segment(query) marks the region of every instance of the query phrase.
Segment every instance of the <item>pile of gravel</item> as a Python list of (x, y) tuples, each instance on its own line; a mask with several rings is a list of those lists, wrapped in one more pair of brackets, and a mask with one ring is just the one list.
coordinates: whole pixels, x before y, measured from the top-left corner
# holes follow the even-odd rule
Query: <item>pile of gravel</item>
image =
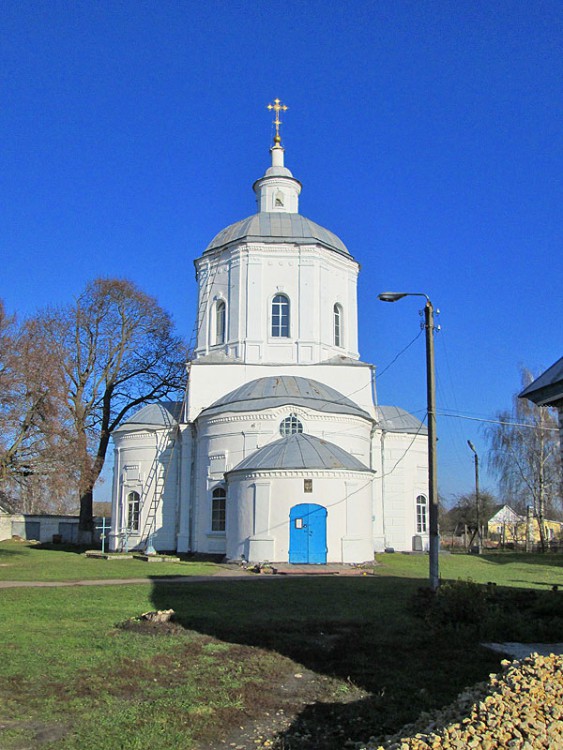
[(499, 674), (491, 674), (489, 680), (467, 689), (449, 707), (430, 713), (423, 713), (416, 722), (403, 728), (400, 734), (390, 737), (381, 745), (373, 738), (361, 747), (366, 750), (465, 750), (470, 747), (479, 750), (494, 750), (501, 748), (520, 750), (534, 750), (544, 748), (563, 748), (563, 655), (544, 656), (534, 653), (520, 661), (502, 661), (503, 672)]

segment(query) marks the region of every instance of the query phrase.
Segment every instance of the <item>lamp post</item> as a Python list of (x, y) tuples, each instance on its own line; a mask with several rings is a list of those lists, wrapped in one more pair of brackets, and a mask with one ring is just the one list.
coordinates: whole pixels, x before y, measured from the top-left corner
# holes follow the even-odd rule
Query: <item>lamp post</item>
[(475, 492), (477, 532), (478, 548), (478, 553), (481, 554), (482, 550), (482, 535), (481, 531), (480, 508), (479, 476), (479, 461), (477, 452), (472, 442), (468, 439), (467, 443), (474, 455), (475, 473)]
[(426, 368), (427, 378), (428, 448), (428, 476), (429, 498), (429, 585), (433, 591), (437, 590), (439, 583), (439, 548), (438, 513), (437, 458), (435, 392), (434, 332), (434, 308), (428, 295), (421, 293), (408, 293), (386, 292), (378, 295), (378, 300), (386, 302), (395, 302), (407, 296), (420, 296), (426, 299), (425, 311)]

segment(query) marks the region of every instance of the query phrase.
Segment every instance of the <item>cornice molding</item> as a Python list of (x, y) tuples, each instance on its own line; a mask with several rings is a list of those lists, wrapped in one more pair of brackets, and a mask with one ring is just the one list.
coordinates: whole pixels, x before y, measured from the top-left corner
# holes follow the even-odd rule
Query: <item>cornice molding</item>
[(198, 418), (202, 424), (202, 429), (209, 426), (220, 424), (255, 421), (266, 422), (274, 422), (292, 413), (307, 421), (325, 423), (334, 423), (353, 424), (367, 428), (372, 422), (358, 416), (336, 413), (326, 413), (307, 410), (302, 407), (289, 404), (282, 407), (277, 407), (272, 410), (262, 410), (258, 412), (241, 412), (233, 413), (223, 416), (207, 416), (200, 414)]
[(273, 470), (253, 470), (249, 471), (233, 469), (224, 473), (228, 477), (227, 482), (238, 481), (244, 481), (256, 479), (276, 478), (277, 479), (310, 478), (314, 479), (333, 478), (345, 479), (352, 478), (359, 480), (373, 480), (377, 476), (375, 471), (371, 470), (363, 471), (359, 471), (331, 469), (322, 470), (292, 469), (283, 470), (279, 469)]

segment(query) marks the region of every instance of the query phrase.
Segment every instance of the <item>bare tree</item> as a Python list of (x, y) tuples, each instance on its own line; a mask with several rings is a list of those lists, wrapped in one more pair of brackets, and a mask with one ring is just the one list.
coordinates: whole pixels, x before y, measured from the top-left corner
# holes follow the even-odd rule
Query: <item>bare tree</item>
[(16, 501), (15, 507), (24, 513), (63, 509), (73, 479), (68, 458), (69, 435), (61, 418), (63, 402), (63, 384), (58, 375), (53, 353), (47, 346), (37, 326), (32, 322), (19, 324), (14, 316), (8, 316), (0, 301), (0, 490)]
[[(539, 407), (526, 399), (519, 399), (515, 395), (512, 412), (503, 411), (497, 414), (498, 422), (486, 430), (490, 448), (489, 466), (498, 476), (500, 490), (506, 502), (523, 512), (531, 504), (539, 525), (541, 545), (545, 550), (545, 531), (543, 522), (547, 515), (557, 515), (561, 512), (559, 435), (556, 410), (545, 407)], [(522, 389), (534, 379), (528, 370), (522, 370)]]
[(47, 311), (36, 319), (58, 360), (60, 373), (65, 383), (67, 414), (74, 435), (80, 500), (80, 529), (86, 541), (93, 530), (93, 490), (103, 468), (111, 433), (134, 408), (142, 404), (160, 400), (181, 392), (185, 385), (185, 346), (173, 332), (172, 319), (156, 302), (128, 280), (98, 279), (89, 284), (73, 306), (63, 309)]
[(444, 515), (441, 528), (445, 531), (450, 531), (454, 536), (466, 531), (470, 534), (469, 545), (472, 545), (475, 538), (479, 533), (479, 526), (486, 531), (488, 522), (494, 512), (496, 505), (496, 499), (488, 490), (482, 490), (479, 494), (479, 508), (477, 508), (477, 500), (475, 492), (466, 493), (455, 496), (455, 501), (452, 507)]

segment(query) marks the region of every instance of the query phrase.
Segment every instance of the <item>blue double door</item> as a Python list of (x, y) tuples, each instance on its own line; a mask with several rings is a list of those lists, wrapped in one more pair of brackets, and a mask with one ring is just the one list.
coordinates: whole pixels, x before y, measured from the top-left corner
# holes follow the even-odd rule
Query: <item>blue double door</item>
[(289, 562), (296, 564), (325, 564), (327, 559), (326, 529), (327, 509), (317, 504), (307, 503), (294, 506), (290, 511), (290, 531)]

